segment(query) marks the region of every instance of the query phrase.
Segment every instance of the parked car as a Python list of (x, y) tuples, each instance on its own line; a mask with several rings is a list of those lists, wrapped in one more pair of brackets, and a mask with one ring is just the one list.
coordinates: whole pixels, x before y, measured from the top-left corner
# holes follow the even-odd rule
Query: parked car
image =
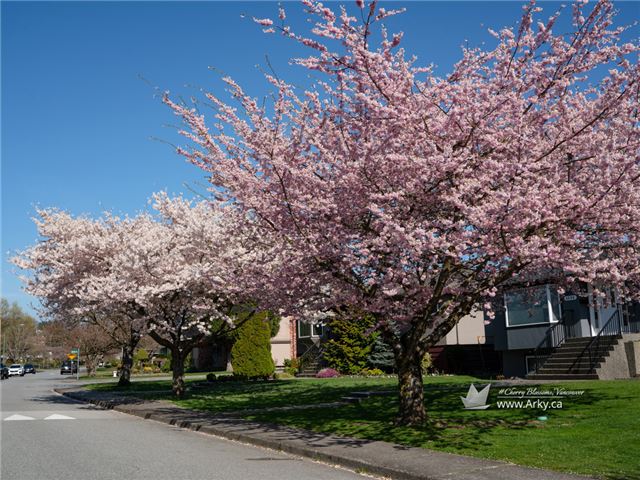
[(0, 363), (0, 381), (9, 377), (9, 373), (8, 368), (4, 364)]
[(72, 374), (77, 373), (77, 364), (76, 362), (68, 361), (64, 361), (61, 366), (60, 374), (62, 375), (67, 373)]
[(24, 367), (24, 372), (25, 374), (29, 373), (34, 374), (36, 373), (36, 369), (35, 369), (34, 365), (30, 364), (25, 364)]
[(24, 376), (24, 369), (22, 365), (18, 364), (12, 364), (9, 368), (9, 376), (16, 376), (14, 375)]

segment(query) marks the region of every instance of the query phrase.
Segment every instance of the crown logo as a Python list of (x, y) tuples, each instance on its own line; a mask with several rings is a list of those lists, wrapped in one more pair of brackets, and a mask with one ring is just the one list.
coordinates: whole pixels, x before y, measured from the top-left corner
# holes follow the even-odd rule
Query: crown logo
[(475, 384), (471, 384), (466, 397), (460, 397), (464, 405), (464, 409), (479, 410), (487, 409), (490, 405), (487, 404), (487, 400), (490, 388), (490, 384), (487, 384), (479, 393), (474, 385)]

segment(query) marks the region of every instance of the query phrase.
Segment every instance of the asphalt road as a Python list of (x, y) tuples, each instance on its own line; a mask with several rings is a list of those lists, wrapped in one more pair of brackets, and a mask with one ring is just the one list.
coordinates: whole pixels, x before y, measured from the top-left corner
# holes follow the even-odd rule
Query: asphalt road
[(336, 480), (365, 478), (352, 472), (277, 452), (246, 445), (112, 411), (104, 410), (68, 399), (51, 391), (56, 386), (75, 384), (75, 380), (60, 376), (58, 371), (46, 371), (22, 377), (13, 377), (0, 383), (1, 407), (0, 438), (0, 477), (4, 480), (101, 480), (105, 479), (130, 480), (146, 479), (161, 480), (244, 480), (257, 479), (264, 480), (309, 479)]

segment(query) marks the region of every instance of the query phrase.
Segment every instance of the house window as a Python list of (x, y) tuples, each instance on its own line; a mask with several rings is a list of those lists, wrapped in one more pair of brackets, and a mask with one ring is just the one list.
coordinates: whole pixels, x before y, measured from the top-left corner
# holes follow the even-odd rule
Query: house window
[(512, 291), (505, 293), (505, 298), (506, 318), (507, 326), (518, 326), (550, 323), (559, 321), (560, 317), (560, 301), (559, 296), (555, 288), (548, 285)]
[(322, 337), (324, 332), (324, 325), (320, 323), (311, 324), (311, 323), (300, 321), (298, 321), (298, 334), (299, 338), (313, 338)]
[(311, 324), (310, 324), (306, 322), (298, 321), (298, 327), (299, 337), (302, 338), (309, 338), (311, 335)]
[(312, 336), (315, 337), (322, 337), (324, 332), (324, 325), (319, 323), (312, 325)]
[[(534, 356), (525, 356), (525, 359), (527, 375), (530, 374), (535, 373), (536, 369), (536, 357)], [(538, 357), (538, 367), (541, 368), (544, 363), (547, 359), (549, 357), (545, 356), (540, 356), (542, 357)]]

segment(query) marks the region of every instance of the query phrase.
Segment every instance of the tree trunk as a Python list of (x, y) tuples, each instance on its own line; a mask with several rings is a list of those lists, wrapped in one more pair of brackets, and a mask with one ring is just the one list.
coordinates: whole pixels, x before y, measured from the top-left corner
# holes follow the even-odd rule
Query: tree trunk
[(172, 350), (171, 366), (173, 378), (172, 383), (172, 387), (174, 395), (179, 398), (183, 397), (185, 393), (184, 370), (184, 362), (186, 357), (185, 353), (176, 348), (177, 349)]
[(129, 386), (130, 384), (131, 371), (133, 364), (133, 353), (135, 348), (135, 344), (128, 344), (123, 346), (122, 359), (122, 366), (119, 379), (118, 386)]
[(90, 357), (85, 356), (85, 365), (87, 372), (87, 376), (91, 377), (95, 376), (95, 363), (94, 359), (88, 358)]
[(400, 405), (398, 417), (396, 421), (397, 425), (418, 426), (423, 424), (426, 420), (426, 412), (424, 406), (424, 394), (420, 354), (414, 353), (405, 358), (396, 360), (399, 369)]

